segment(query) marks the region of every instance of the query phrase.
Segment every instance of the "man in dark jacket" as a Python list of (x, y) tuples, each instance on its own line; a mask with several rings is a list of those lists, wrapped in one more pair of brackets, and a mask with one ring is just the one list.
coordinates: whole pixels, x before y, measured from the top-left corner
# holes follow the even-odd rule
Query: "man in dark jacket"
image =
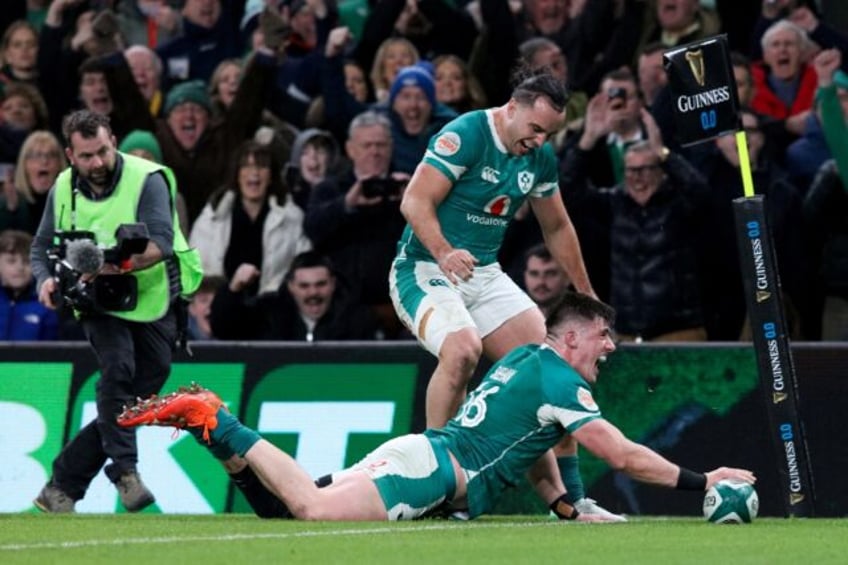
[(213, 302), (210, 320), (213, 334), (222, 340), (278, 340), (297, 341), (366, 340), (375, 338), (376, 325), (370, 311), (357, 302), (350, 301), (334, 274), (331, 262), (318, 252), (309, 251), (300, 254), (295, 258), (283, 284), (278, 292), (249, 297), (241, 291), (253, 281), (241, 269), (237, 270), (229, 284), (220, 288)]
[(388, 272), (396, 253), (396, 245), (406, 223), (399, 209), (402, 187), (409, 175), (397, 173), (390, 175), (392, 152), (391, 123), (387, 117), (370, 109), (358, 115), (351, 123), (345, 148), (353, 166), (349, 173), (326, 179), (313, 189), (304, 221), (304, 229), (316, 248), (330, 258), (340, 274), (352, 285), (352, 295), (362, 303), (371, 306), (378, 318), (387, 337), (395, 337), (401, 330), (400, 323), (395, 314), (389, 297)]
[[(702, 176), (681, 156), (670, 152), (663, 145), (658, 126), (644, 108), (640, 113), (649, 139), (629, 145), (624, 154), (624, 181), (609, 188), (591, 188), (588, 151), (579, 145), (567, 155), (563, 166), (565, 198), (570, 207), (573, 200), (581, 201), (583, 211), (592, 211), (599, 222), (607, 222), (610, 238), (610, 301), (618, 311), (616, 329), (624, 339), (667, 341), (694, 341), (707, 339), (703, 319), (696, 240), (698, 215), (705, 207), (709, 190)], [(587, 129), (602, 122), (592, 117), (605, 103), (606, 93), (602, 93), (591, 100), (587, 112)]]

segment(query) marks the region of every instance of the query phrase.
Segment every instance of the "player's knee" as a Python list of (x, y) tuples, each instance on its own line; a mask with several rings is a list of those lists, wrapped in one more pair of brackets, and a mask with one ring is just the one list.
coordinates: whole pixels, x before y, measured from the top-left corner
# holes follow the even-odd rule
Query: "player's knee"
[(290, 508), (290, 509), (295, 517), (301, 520), (308, 521), (321, 521), (331, 519), (333, 518), (329, 512), (329, 509), (322, 504), (312, 502), (314, 503), (298, 505), (297, 509)]
[(305, 521), (318, 521), (322, 519), (320, 514), (313, 509), (311, 509), (304, 507), (300, 507), (297, 511), (293, 511), (293, 514), (297, 519)]
[(476, 332), (468, 330), (464, 330), (450, 335), (443, 345), (440, 355), (440, 362), (449, 365), (453, 369), (450, 374), (459, 374), (463, 376), (466, 383), (477, 364), (482, 353), (482, 342)]
[(296, 519), (303, 520), (312, 521), (321, 519), (317, 510), (316, 505), (305, 502), (297, 502), (295, 503), (289, 503), (288, 506), (290, 512)]

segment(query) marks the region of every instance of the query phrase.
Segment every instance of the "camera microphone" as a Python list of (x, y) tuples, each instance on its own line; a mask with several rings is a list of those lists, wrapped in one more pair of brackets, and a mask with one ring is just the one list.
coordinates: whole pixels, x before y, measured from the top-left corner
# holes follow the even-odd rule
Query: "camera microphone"
[(66, 260), (68, 265), (76, 271), (82, 274), (95, 274), (99, 272), (104, 262), (104, 257), (103, 250), (90, 240), (83, 239), (74, 240), (68, 241), (66, 245)]

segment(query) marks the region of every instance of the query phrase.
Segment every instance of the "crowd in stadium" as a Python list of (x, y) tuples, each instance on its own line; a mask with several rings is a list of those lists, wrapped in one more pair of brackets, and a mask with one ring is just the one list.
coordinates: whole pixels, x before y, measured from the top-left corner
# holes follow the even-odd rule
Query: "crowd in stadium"
[[(5, 0), (0, 19), (0, 184), (0, 340), (82, 339), (72, 317), (41, 306), (29, 266), (29, 247), (56, 176), (68, 166), (61, 131), (62, 117), (81, 107), (108, 116), (120, 150), (167, 165), (177, 177), (179, 223), (204, 263), (205, 278), (190, 307), (192, 339), (413, 339), (397, 319), (389, 297), (388, 274), (405, 221), (399, 208), (404, 188), (435, 133), (461, 113), (505, 104), (512, 90), (511, 73), (519, 63), (555, 74), (570, 90), (566, 128), (549, 139), (559, 156), (560, 190), (581, 242), (585, 264), (597, 296), (617, 308), (617, 333), (633, 341), (750, 339), (731, 202), (744, 194), (734, 136), (686, 147), (678, 141), (663, 62), (664, 50), (726, 32), (757, 193), (765, 196), (792, 339), (848, 340), (848, 55), (848, 30), (839, 29), (814, 0), (767, 0), (746, 3), (705, 0)], [(498, 256), (503, 268), (522, 286), (531, 251), (543, 238), (533, 214), (520, 211)], [(641, 142), (658, 142), (666, 149), (659, 161)], [(644, 155), (636, 167), (624, 155)]]

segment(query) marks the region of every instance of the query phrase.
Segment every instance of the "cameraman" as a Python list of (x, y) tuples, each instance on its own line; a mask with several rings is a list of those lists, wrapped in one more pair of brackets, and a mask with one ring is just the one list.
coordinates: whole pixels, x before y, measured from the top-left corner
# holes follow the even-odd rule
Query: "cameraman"
[[(53, 276), (47, 253), (64, 231), (89, 230), (100, 248), (116, 246), (116, 230), (123, 224), (140, 223), (146, 226), (149, 238), (142, 252), (107, 260), (97, 272), (80, 274), (94, 291), (86, 311), (75, 311), (99, 361), (102, 375), (96, 386), (97, 418), (83, 427), (54, 460), (52, 477), (33, 503), (45, 512), (73, 512), (76, 501), (83, 498), (90, 483), (109, 458), (104, 474), (116, 485), (123, 506), (133, 513), (155, 502), (152, 494), (140, 480), (136, 468), (138, 458), (135, 431), (117, 426), (116, 415), (135, 398), (157, 393), (169, 375), (171, 359), (178, 334), (178, 299), (180, 292), (194, 292), (195, 282), (185, 278), (200, 273), (176, 262), (190, 255), (175, 218), (174, 203), (176, 184), (170, 169), (118, 151), (107, 117), (83, 109), (66, 117), (62, 128), (67, 145), (65, 152), (72, 166), (60, 174), (50, 192), (32, 250), (32, 268), (38, 282), (40, 302), (51, 308), (57, 308), (57, 297), (64, 291)], [(112, 296), (128, 289), (131, 296), (119, 296), (119, 308), (99, 302), (112, 289)]]

